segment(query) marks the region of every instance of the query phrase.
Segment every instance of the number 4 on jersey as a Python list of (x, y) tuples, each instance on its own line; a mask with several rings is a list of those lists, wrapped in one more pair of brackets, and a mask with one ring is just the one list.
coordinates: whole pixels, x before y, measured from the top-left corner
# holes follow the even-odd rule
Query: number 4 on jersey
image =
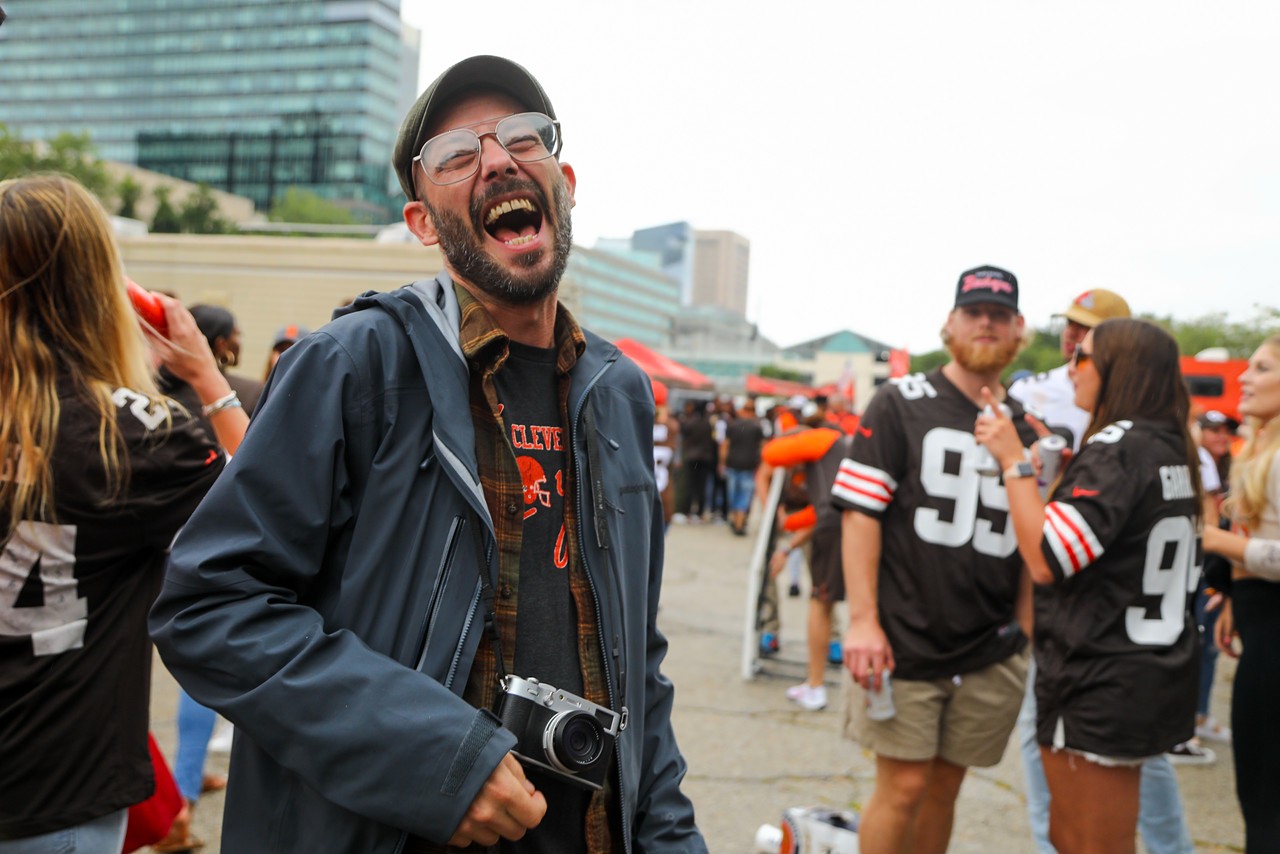
[(23, 521), (19, 523), (0, 555), (0, 635), (15, 637), (31, 637), (34, 656), (54, 655), (83, 646), (88, 614), (87, 599), (79, 597), (75, 575), (75, 527)]

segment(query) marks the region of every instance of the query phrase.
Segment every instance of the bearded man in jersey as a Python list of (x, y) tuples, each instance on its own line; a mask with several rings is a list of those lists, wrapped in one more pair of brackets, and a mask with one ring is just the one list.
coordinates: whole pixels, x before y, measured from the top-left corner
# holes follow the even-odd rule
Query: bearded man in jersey
[[(971, 436), (984, 387), (1000, 389), (999, 376), (1020, 350), (1024, 328), (1016, 276), (998, 267), (984, 266), (963, 272), (941, 336), (953, 359), (937, 371), (900, 377), (880, 389), (863, 415), (850, 458), (843, 461), (831, 498), (843, 511), (843, 562), (851, 622), (844, 641), (845, 664), (862, 690), (881, 690), (890, 671), (895, 714), (889, 720), (870, 720), (860, 691), (849, 706), (852, 736), (877, 754), (876, 786), (861, 819), (860, 846), (864, 854), (945, 851), (950, 837), (955, 801), (968, 766), (991, 767), (1001, 759), (1021, 703), (1028, 657), (1025, 627), (1029, 628), (1030, 588), (1019, 557), (1001, 476), (981, 474), (983, 455)], [(1019, 404), (1007, 401), (1025, 444), (1035, 439)]]

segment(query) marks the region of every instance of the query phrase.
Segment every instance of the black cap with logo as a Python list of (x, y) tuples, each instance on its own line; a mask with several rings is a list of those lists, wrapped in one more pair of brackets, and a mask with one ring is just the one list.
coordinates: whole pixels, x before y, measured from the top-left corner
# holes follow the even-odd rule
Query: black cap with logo
[(991, 303), (1007, 307), (1018, 312), (1018, 284), (1016, 276), (1010, 272), (1001, 268), (989, 265), (985, 265), (968, 270), (961, 274), (957, 285), (955, 307), (959, 307), (981, 303)]

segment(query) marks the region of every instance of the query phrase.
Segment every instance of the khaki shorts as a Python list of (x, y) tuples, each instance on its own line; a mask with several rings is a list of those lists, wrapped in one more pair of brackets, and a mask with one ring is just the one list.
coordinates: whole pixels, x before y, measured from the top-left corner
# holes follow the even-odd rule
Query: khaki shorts
[(990, 767), (1000, 763), (1022, 704), (1030, 652), (1027, 650), (975, 672), (952, 678), (929, 680), (890, 680), (896, 715), (887, 721), (871, 721), (866, 714), (866, 692), (849, 679), (845, 734), (878, 755), (905, 761), (927, 761), (936, 757), (963, 767)]

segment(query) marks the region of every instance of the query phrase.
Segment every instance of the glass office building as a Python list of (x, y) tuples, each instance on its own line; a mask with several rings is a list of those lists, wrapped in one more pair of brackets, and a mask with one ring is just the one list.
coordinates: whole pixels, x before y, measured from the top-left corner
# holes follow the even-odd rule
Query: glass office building
[(263, 211), (288, 187), (297, 187), (343, 204), (366, 221), (396, 220), (403, 201), (388, 162), (399, 122), (417, 93), (419, 34), (400, 20), (399, 0), (3, 0), (9, 18), (0, 29), (0, 120), (24, 139), (49, 139), (63, 131), (88, 132), (101, 156), (250, 197)]

